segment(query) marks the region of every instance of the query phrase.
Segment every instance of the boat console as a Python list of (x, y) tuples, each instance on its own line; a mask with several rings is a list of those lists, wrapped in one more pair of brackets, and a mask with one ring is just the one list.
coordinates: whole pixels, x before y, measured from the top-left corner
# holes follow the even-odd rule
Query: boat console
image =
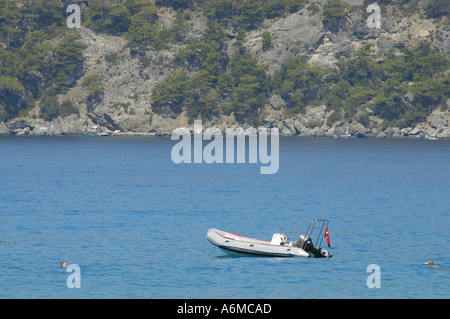
[(275, 233), (272, 238), (271, 243), (273, 245), (285, 245), (285, 244), (287, 241), (287, 236), (285, 234), (281, 233)]

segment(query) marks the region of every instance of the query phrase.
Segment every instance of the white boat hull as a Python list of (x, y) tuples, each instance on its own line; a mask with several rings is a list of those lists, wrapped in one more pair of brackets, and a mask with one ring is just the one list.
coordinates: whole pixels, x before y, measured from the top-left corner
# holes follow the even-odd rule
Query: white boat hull
[(214, 228), (207, 231), (207, 239), (213, 244), (224, 250), (242, 254), (277, 257), (310, 257), (309, 253), (298, 247), (291, 246), (290, 244), (280, 245), (272, 244), (271, 242), (242, 236), (232, 233), (219, 230)]

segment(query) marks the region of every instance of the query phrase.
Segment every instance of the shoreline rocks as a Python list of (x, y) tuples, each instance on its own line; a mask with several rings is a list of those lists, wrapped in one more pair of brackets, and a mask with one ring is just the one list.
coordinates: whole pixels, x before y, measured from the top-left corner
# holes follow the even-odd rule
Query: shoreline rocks
[[(425, 121), (414, 126), (405, 128), (391, 127), (381, 128), (382, 120), (372, 116), (370, 122), (365, 125), (354, 120), (349, 122), (339, 121), (329, 126), (327, 120), (330, 114), (324, 105), (307, 108), (305, 114), (299, 114), (286, 118), (283, 106), (279, 104), (276, 98), (272, 98), (269, 103), (263, 107), (259, 127), (278, 128), (281, 136), (316, 137), (332, 137), (349, 136), (363, 138), (414, 138), (435, 137), (441, 139), (450, 139), (450, 111), (435, 110)], [(87, 135), (95, 126), (97, 131), (119, 136), (170, 136), (171, 132), (178, 128), (192, 126), (185, 112), (175, 118), (154, 114), (151, 121), (143, 122), (138, 125), (132, 125), (138, 130), (124, 130), (110, 125), (106, 122), (93, 121), (88, 115), (73, 115), (48, 121), (40, 119), (17, 118), (5, 123), (0, 123), (0, 135), (33, 136), (38, 136), (42, 134), (45, 127), (45, 132), (50, 133), (52, 128), (55, 135), (70, 135), (74, 136)], [(223, 130), (228, 127), (234, 127), (239, 126), (244, 127), (249, 124), (240, 124), (234, 121), (232, 116), (222, 116), (209, 121), (204, 121), (203, 128), (216, 127)]]

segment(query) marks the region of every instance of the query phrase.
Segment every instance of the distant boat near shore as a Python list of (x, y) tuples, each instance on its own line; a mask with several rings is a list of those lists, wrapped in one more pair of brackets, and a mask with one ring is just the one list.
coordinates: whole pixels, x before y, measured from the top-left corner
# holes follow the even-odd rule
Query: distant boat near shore
[(91, 131), (88, 132), (87, 135), (93, 137), (98, 137), (109, 136), (110, 134), (106, 132), (98, 132), (98, 127), (99, 126), (95, 125), (91, 127)]
[(426, 140), (438, 140), (440, 139), (435, 136), (429, 136), (427, 135), (423, 138)]
[(333, 136), (337, 139), (344, 139), (355, 138), (357, 137), (351, 134), (342, 134), (340, 135), (335, 135)]
[(54, 131), (54, 127), (52, 123), (52, 127), (50, 132), (48, 132), (48, 128), (44, 126), (39, 128), (40, 134), (40, 136), (54, 136), (56, 135)]
[(109, 136), (110, 134), (105, 132), (101, 132), (101, 133), (90, 131), (89, 133), (88, 131), (88, 136), (94, 137)]
[(355, 138), (357, 137), (353, 135), (348, 132), (348, 127), (345, 134), (336, 135), (335, 133), (334, 137), (337, 139), (344, 139)]

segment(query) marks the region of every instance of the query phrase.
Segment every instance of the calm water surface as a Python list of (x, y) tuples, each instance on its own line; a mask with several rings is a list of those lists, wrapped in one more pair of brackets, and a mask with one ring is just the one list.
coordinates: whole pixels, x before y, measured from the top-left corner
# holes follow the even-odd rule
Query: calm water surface
[[(450, 141), (356, 139), (352, 140), (280, 138), (280, 165), (277, 175), (260, 175), (260, 164), (174, 164), (169, 156), (174, 143), (167, 138), (113, 137), (96, 138), (80, 137), (0, 137), (0, 298), (446, 298), (450, 297), (450, 262), (448, 229), (450, 225)], [(269, 240), (274, 232), (281, 230), (292, 240), (307, 229), (310, 219), (325, 218), (330, 220), (329, 229), (333, 259), (291, 258), (229, 257), (206, 240), (206, 231), (212, 227), (252, 237)], [(81, 272), (81, 289), (69, 289), (65, 281), (70, 274), (60, 267), (61, 261), (79, 265)], [(368, 277), (367, 266), (377, 264), (381, 271), (381, 288), (368, 289), (366, 282)], [(423, 266), (429, 258), (442, 267), (438, 269)]]

